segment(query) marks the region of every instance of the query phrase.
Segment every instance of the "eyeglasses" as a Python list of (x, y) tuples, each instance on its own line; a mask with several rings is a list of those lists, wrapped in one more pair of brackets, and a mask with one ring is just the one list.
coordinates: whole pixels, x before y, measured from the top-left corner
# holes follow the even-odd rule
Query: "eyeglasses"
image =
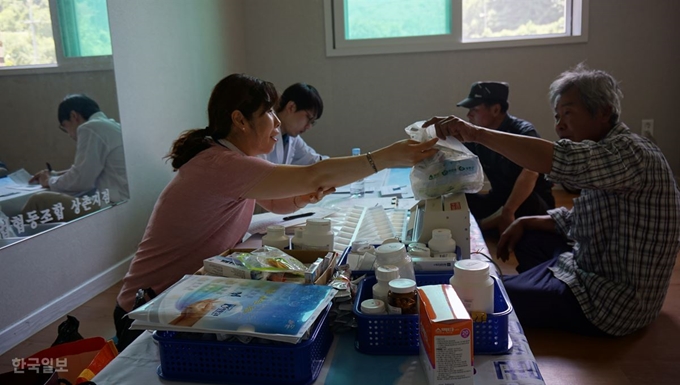
[(306, 115), (308, 122), (308, 123), (310, 126), (314, 126), (316, 123), (316, 117), (311, 115), (308, 112)]
[(64, 126), (60, 124), (58, 127), (62, 132), (67, 133), (68, 133), (65, 127)]

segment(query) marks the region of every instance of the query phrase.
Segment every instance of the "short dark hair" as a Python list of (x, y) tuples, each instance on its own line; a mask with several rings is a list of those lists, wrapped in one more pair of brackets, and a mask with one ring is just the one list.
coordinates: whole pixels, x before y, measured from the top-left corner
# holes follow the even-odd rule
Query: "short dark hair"
[(291, 101), (295, 103), (297, 110), (310, 110), (315, 111), (316, 117), (314, 118), (318, 119), (322, 116), (323, 110), (323, 102), (317, 90), (313, 86), (303, 83), (295, 83), (287, 88), (282, 94), (279, 101), (277, 112), (279, 112)]
[(99, 105), (94, 100), (83, 94), (70, 94), (72, 95), (67, 95), (59, 105), (58, 110), (58, 120), (60, 124), (64, 121), (69, 120), (71, 111), (74, 111), (81, 115), (85, 120), (89, 120), (92, 115), (100, 111)]

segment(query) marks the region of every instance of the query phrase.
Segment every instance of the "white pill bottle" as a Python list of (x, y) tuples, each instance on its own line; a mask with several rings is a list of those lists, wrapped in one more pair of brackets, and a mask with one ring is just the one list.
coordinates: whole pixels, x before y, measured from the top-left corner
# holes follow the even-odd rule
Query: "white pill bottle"
[(489, 273), (489, 263), (482, 261), (470, 259), (464, 259), (454, 263), (454, 274), (450, 279), (450, 283), (465, 306), (468, 312), (484, 312), (489, 314), (494, 312), (494, 282)]
[(306, 225), (303, 233), (304, 245), (304, 249), (309, 250), (333, 251), (334, 245), (334, 233), (332, 232), (330, 219), (320, 218), (315, 218), (306, 220)]
[(373, 299), (381, 300), (385, 303), (387, 303), (389, 288), (389, 282), (395, 279), (400, 278), (399, 273), (399, 269), (397, 266), (389, 265), (379, 266), (375, 271), (375, 275), (377, 282), (372, 288), (372, 295)]
[(290, 248), (290, 239), (285, 233), (285, 227), (281, 225), (272, 225), (267, 227), (267, 232), (262, 238), (262, 242), (263, 246), (267, 246), (274, 247), (281, 250), (288, 249)]
[(456, 252), (456, 243), (452, 236), (450, 229), (432, 229), (432, 237), (428, 243), (428, 245), (433, 258), (443, 258), (456, 259), (455, 250)]
[(411, 257), (407, 254), (405, 245), (401, 243), (387, 243), (376, 248), (376, 267), (391, 265), (398, 267), (400, 278), (407, 278), (415, 281), (415, 273)]

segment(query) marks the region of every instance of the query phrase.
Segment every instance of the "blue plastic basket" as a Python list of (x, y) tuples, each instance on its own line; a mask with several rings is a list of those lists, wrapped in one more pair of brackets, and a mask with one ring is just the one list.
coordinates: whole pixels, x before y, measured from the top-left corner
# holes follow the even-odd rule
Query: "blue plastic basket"
[[(418, 315), (367, 315), (362, 313), (360, 309), (361, 302), (372, 298), (372, 287), (378, 282), (374, 276), (368, 276), (359, 284), (353, 310), (357, 321), (357, 328), (355, 340), (355, 348), (362, 353), (378, 355), (419, 355), (419, 322)], [(473, 322), (474, 354), (501, 354), (509, 351), (508, 319), (512, 309), (505, 290), (494, 276), (494, 313), (488, 314), (486, 322)], [(416, 282), (418, 286), (449, 283), (450, 274), (416, 274)]]
[(159, 346), (161, 364), (158, 368), (158, 375), (164, 379), (176, 381), (240, 384), (268, 384), (301, 385), (311, 384), (318, 376), (333, 340), (333, 335), (329, 327), (329, 306), (319, 317), (310, 339), (297, 344), (290, 344), (274, 342), (270, 344), (243, 344), (239, 342), (217, 341), (206, 341), (178, 338), (175, 332), (165, 331), (156, 331), (153, 336)]
[[(451, 263), (450, 272), (444, 273), (442, 270), (432, 271), (415, 270), (416, 275), (420, 275), (423, 274), (427, 275), (432, 274), (434, 275), (449, 274), (449, 278), (453, 271), (453, 263)], [(358, 278), (363, 275), (370, 276), (376, 275), (374, 270), (356, 270), (351, 272), (352, 279)], [(346, 264), (347, 262), (348, 255), (351, 251), (351, 246), (348, 246), (343, 252), (341, 256), (339, 264)], [(460, 246), (456, 246), (456, 250), (457, 260), (461, 260), (462, 252)], [(377, 247), (381, 245), (373, 245)], [(448, 283), (448, 280), (445, 282)]]

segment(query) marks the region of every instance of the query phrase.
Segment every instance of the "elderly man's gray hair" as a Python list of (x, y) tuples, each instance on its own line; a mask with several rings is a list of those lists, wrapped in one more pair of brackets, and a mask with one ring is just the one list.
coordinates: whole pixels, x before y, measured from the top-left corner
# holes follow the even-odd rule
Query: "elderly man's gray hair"
[(549, 99), (552, 107), (554, 108), (558, 97), (569, 90), (573, 87), (577, 87), (581, 98), (590, 114), (594, 116), (596, 112), (607, 108), (611, 108), (612, 115), (609, 122), (613, 126), (618, 123), (621, 112), (621, 108), (620, 104), (623, 94), (617, 82), (611, 75), (604, 71), (600, 70), (593, 70), (587, 67), (584, 63), (580, 63), (575, 67), (564, 72), (551, 84), (549, 92)]

